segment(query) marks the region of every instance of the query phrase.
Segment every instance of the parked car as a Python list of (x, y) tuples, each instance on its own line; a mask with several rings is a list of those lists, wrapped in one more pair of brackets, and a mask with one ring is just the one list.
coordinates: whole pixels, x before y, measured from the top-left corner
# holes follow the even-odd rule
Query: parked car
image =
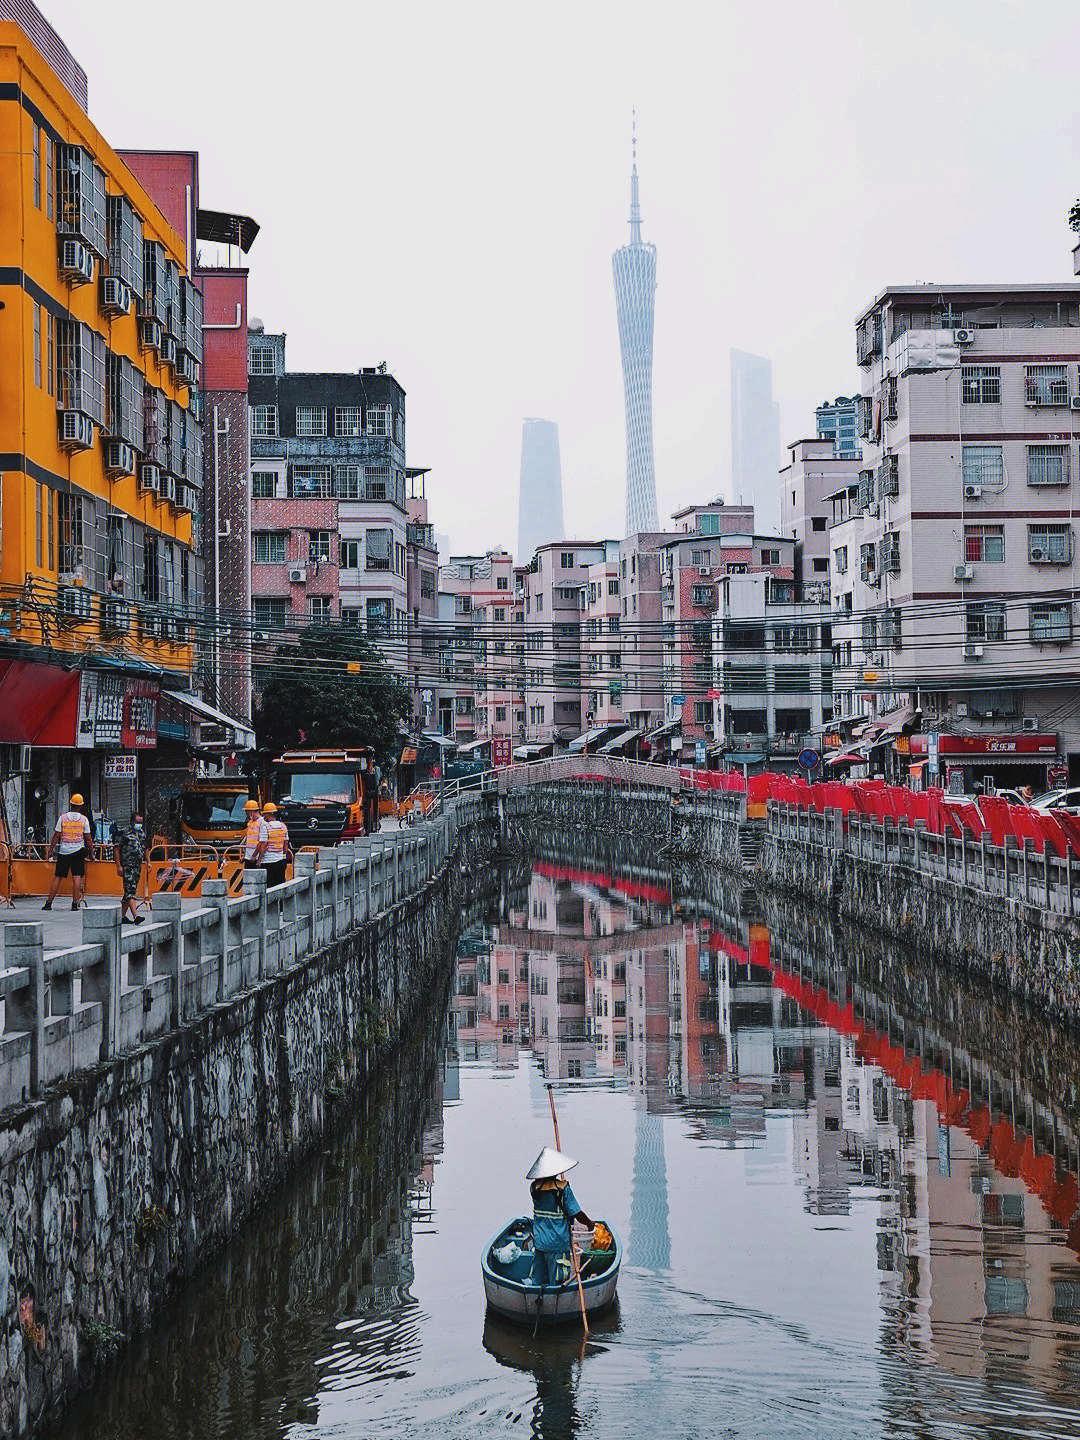
[(1056, 809), (1064, 809), (1070, 811), (1080, 811), (1080, 787), (1064, 787), (1047, 792), (1030, 802), (1033, 808), (1044, 812), (1048, 812)]

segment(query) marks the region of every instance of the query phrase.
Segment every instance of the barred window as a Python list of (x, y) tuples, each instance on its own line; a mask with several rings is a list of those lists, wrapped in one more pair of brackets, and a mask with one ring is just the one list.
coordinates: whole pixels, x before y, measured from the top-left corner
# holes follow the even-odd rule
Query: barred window
[(1005, 555), (1004, 527), (1000, 525), (982, 524), (973, 524), (964, 526), (964, 557), (967, 563), (1004, 563)]
[(1025, 366), (1025, 399), (1027, 403), (1036, 405), (1065, 406), (1069, 404), (1069, 387), (1067, 366), (1063, 364), (1039, 364)]
[(1030, 640), (1036, 643), (1052, 642), (1057, 643), (1069, 643), (1072, 638), (1072, 606), (1067, 602), (1038, 603), (1030, 607), (1029, 614)]
[(321, 437), (326, 435), (327, 417), (327, 411), (325, 406), (297, 406), (295, 414), (295, 432), (298, 437)]
[(252, 613), (255, 627), (262, 630), (283, 629), (288, 624), (289, 600), (283, 598), (255, 598), (252, 602)]
[(1004, 603), (999, 601), (968, 603), (965, 608), (965, 639), (969, 642), (1003, 642), (1006, 638), (1006, 608)]
[(362, 434), (361, 419), (361, 411), (359, 406), (337, 406), (334, 411), (334, 435), (340, 437), (356, 437)]
[(331, 598), (327, 596), (308, 596), (308, 619), (314, 623), (327, 622), (331, 617)]
[(1070, 450), (1067, 444), (1037, 444), (1028, 446), (1027, 455), (1027, 479), (1029, 485), (1064, 485), (1070, 482)]
[(278, 434), (278, 409), (276, 405), (254, 405), (251, 412), (251, 433), (254, 438), (276, 438)]
[(366, 569), (390, 571), (391, 566), (391, 554), (392, 532), (385, 529), (369, 529), (365, 533)]
[(252, 344), (249, 350), (248, 374), (252, 376), (273, 376), (276, 372), (276, 366), (275, 351), (273, 347), (265, 344)]
[(964, 365), (962, 369), (962, 401), (966, 404), (998, 404), (1001, 400), (1001, 377), (1000, 366), (992, 365)]
[(365, 476), (365, 488), (364, 497), (368, 500), (384, 500), (388, 498), (391, 475), (390, 467), (385, 466), (367, 466)]
[(252, 563), (282, 563), (286, 562), (288, 536), (287, 532), (252, 532)]
[(333, 494), (340, 499), (351, 499), (355, 500), (361, 498), (361, 466), (354, 464), (334, 465), (333, 476)]
[(310, 464), (294, 464), (292, 468), (292, 493), (295, 498), (330, 498), (332, 488), (331, 469), (329, 463), (312, 463)]
[(1004, 483), (1004, 470), (1002, 445), (963, 445), (962, 450), (962, 470), (963, 482), (965, 486), (973, 484), (985, 488), (1001, 488)]
[(391, 408), (389, 404), (367, 405), (366, 414), (366, 430), (368, 434), (388, 437), (391, 433)]
[(272, 499), (275, 495), (276, 474), (271, 471), (252, 471), (252, 498)]
[(1028, 558), (1031, 563), (1065, 564), (1072, 560), (1072, 528), (1066, 524), (1038, 524), (1028, 526)]

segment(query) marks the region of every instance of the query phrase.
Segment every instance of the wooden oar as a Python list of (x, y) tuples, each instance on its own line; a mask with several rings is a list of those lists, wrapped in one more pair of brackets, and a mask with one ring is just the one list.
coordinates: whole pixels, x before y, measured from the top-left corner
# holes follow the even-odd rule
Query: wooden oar
[[(577, 1285), (581, 1315), (585, 1338), (590, 1334), (586, 1315), (585, 1302), (577, 1246), (574, 1234), (573, 1221), (567, 1217), (570, 1240), (572, 1267)], [(554, 1131), (555, 1149), (561, 1151), (560, 1137), (552, 1084), (548, 1083), (547, 1087)]]

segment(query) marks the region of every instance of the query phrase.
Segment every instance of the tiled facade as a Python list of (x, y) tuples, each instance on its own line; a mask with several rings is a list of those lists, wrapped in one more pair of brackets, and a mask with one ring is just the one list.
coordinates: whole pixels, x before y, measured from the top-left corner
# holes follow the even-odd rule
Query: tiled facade
[(795, 575), (801, 599), (828, 601), (830, 564), (829, 526), (831, 511), (829, 497), (840, 487), (856, 478), (860, 465), (859, 458), (838, 455), (833, 440), (828, 438), (807, 438), (789, 444), (790, 463), (779, 473), (781, 516), (780, 533), (796, 540)]

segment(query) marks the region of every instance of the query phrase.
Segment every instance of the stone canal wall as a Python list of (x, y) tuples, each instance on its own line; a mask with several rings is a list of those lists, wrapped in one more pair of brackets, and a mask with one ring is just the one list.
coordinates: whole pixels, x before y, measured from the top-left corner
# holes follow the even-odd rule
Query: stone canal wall
[[(257, 936), (220, 921), (218, 956), (205, 953), (164, 980), (182, 1003), (185, 970), (208, 965), (227, 995), (130, 1049), (120, 1049), (0, 1112), (0, 1435), (26, 1437), (88, 1383), (109, 1355), (147, 1325), (168, 1297), (239, 1227), (325, 1135), (335, 1116), (368, 1086), (415, 1016), (438, 992), (462, 909), (477, 897), (497, 847), (498, 827), (484, 819), (488, 802), (471, 795), (431, 824), (443, 827), (437, 867), (395, 867), (398, 878), (369, 911), (338, 912), (358, 894), (337, 872), (318, 884), (293, 881), (300, 903), (284, 913), (291, 936), (271, 974)], [(31, 1041), (31, 1060), (45, 1042), (44, 1021)], [(114, 1014), (121, 1012), (132, 984), (114, 994)], [(153, 1004), (152, 975), (140, 988)], [(397, 842), (403, 850), (416, 839), (410, 830)]]

